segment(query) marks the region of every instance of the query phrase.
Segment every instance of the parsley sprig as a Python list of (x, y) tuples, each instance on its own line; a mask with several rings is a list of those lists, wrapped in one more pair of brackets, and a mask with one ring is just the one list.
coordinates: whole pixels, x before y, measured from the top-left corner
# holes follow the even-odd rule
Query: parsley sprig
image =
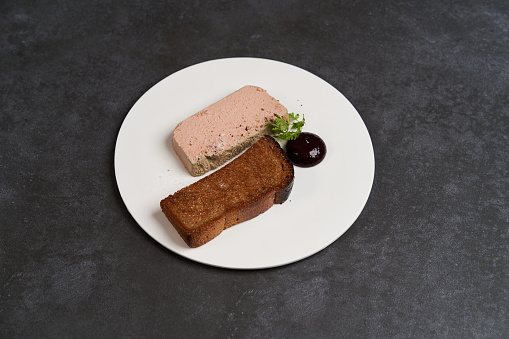
[(267, 125), (272, 127), (272, 129), (275, 134), (274, 136), (282, 139), (291, 140), (295, 140), (300, 134), (305, 123), (304, 115), (302, 115), (302, 120), (299, 122), (300, 114), (289, 113), (289, 123), (277, 114), (275, 114), (276, 118), (274, 121), (267, 123)]

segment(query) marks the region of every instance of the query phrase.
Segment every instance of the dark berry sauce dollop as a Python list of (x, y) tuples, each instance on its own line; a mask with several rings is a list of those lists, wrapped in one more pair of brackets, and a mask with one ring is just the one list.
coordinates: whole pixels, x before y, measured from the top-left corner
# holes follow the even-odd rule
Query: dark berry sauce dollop
[(303, 167), (311, 167), (321, 163), (326, 154), (326, 147), (324, 141), (320, 137), (313, 133), (303, 132), (294, 140), (288, 141), (286, 145), (286, 152), (289, 158), (296, 166)]

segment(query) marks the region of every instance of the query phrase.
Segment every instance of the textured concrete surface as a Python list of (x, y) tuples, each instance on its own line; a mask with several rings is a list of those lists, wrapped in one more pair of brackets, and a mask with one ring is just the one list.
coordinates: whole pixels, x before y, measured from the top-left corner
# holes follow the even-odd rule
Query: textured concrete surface
[[(410, 1), (363, 1), (186, 1), (160, 2), (66, 1), (1, 1), (0, 10), (0, 337), (283, 337), (408, 338), (459, 337), (498, 338), (509, 337), (509, 197), (509, 3), (505, 1)], [(146, 90), (168, 75), (184, 67), (206, 60), (238, 55), (282, 60), (313, 72), (340, 90), (359, 111), (371, 134), (376, 156), (376, 171), (372, 194), (362, 215), (343, 237), (316, 255), (295, 264), (263, 271), (235, 271), (218, 269), (191, 262), (164, 249), (143, 232), (125, 208), (114, 183), (113, 156), (116, 136), (127, 111)]]

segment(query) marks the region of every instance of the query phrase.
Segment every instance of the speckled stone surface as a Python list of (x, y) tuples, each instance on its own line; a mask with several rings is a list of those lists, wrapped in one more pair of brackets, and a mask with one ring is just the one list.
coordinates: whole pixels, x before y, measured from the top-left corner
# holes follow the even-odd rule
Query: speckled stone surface
[[(509, 3), (505, 1), (413, 1), (363, 1), (175, 1), (171, 2), (57, 1), (1, 1), (0, 10), (0, 338), (124, 337), (313, 338), (411, 338), (509, 338)], [(375, 149), (376, 170), (372, 193), (362, 214), (346, 234), (317, 255), (287, 266), (262, 271), (238, 271), (213, 268), (184, 259), (163, 248), (142, 231), (129, 214), (116, 188), (113, 159), (116, 135), (127, 112), (145, 91), (168, 75), (190, 65), (215, 58), (249, 56), (279, 60), (307, 69), (332, 84), (352, 102), (366, 123)]]

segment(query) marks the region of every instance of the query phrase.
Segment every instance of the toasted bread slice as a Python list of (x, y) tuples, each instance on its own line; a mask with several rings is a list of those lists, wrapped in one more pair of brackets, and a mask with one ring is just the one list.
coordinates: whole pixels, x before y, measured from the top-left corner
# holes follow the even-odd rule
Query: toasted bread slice
[(271, 136), (264, 136), (237, 158), (215, 172), (167, 197), (160, 202), (160, 208), (189, 247), (198, 247), (208, 242), (217, 236), (225, 229), (242, 222), (253, 218), (266, 211), (275, 204), (281, 204), (286, 201), (293, 187), (294, 171), (293, 165), (277, 142)]
[(287, 109), (263, 89), (255, 86), (245, 86), (186, 119), (177, 125), (173, 132), (172, 145), (177, 155), (191, 175), (198, 176), (218, 167), (242, 152), (262, 136), (272, 134), (271, 128), (266, 126), (267, 122), (274, 121), (276, 113), (288, 122), (288, 113)]

